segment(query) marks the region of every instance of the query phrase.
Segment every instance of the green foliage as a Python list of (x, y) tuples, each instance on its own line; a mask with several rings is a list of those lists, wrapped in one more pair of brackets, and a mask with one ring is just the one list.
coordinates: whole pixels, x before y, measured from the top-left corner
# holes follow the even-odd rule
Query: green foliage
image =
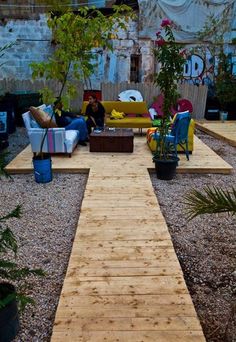
[(205, 24), (202, 30), (198, 33), (197, 37), (203, 43), (197, 47), (205, 53), (207, 48), (210, 52), (213, 59), (217, 66), (214, 73), (215, 93), (220, 103), (222, 111), (223, 110), (227, 109), (227, 104), (236, 100), (236, 83), (234, 77), (232, 76), (231, 55), (224, 52), (224, 48), (226, 44), (230, 43), (230, 41), (226, 41), (227, 32), (230, 32), (230, 26), (232, 18), (230, 14), (231, 6), (226, 6), (226, 7), (220, 16), (216, 17), (212, 15), (208, 16)]
[(31, 64), (33, 78), (46, 78), (46, 80), (56, 80), (59, 85), (59, 93), (55, 94), (52, 89), (48, 88), (42, 89), (44, 103), (53, 103), (56, 98), (60, 98), (65, 109), (68, 109), (70, 99), (76, 96), (77, 90), (72, 82), (75, 80), (86, 80), (95, 72), (97, 53), (92, 49), (98, 48), (102, 51), (104, 48), (112, 50), (111, 37), (114, 37), (115, 31), (119, 29), (125, 29), (129, 18), (133, 16), (129, 7), (125, 5), (113, 7), (113, 14), (107, 16), (97, 9), (86, 7), (78, 7), (76, 13), (68, 9), (62, 13), (48, 16), (48, 26), (52, 31), (55, 48), (53, 53), (50, 58), (46, 61)]
[(236, 212), (236, 189), (232, 187), (232, 191), (220, 189), (216, 187), (210, 188), (211, 187), (206, 187), (203, 192), (197, 190), (193, 190), (189, 193), (184, 196), (184, 202), (187, 207), (188, 219), (192, 219), (197, 216), (203, 214), (224, 213), (222, 212), (230, 213), (235, 216)]
[(164, 114), (161, 120), (161, 124), (159, 130), (160, 136), (160, 140), (157, 145), (157, 150), (153, 158), (166, 159), (171, 153), (165, 141), (171, 119), (171, 114), (170, 110), (173, 105), (175, 105), (179, 95), (177, 91), (177, 83), (181, 76), (183, 71), (183, 67), (185, 60), (181, 53), (182, 47), (175, 42), (175, 38), (172, 31), (171, 22), (167, 19), (162, 20), (162, 28), (164, 29), (165, 39), (162, 35), (160, 30), (157, 34), (158, 40), (155, 42), (156, 46), (154, 49), (154, 54), (157, 61), (161, 66), (160, 72), (154, 75), (154, 83), (160, 87), (161, 92), (164, 96), (163, 111)]
[(5, 171), (5, 167), (7, 163), (6, 161), (6, 157), (8, 154), (8, 152), (5, 152), (1, 151), (0, 154), (0, 179), (1, 177), (1, 176), (10, 177), (10, 175)]
[(216, 95), (220, 103), (222, 111), (223, 110), (227, 110), (227, 105), (228, 103), (236, 101), (236, 81), (233, 76), (231, 70), (231, 56), (224, 53), (223, 49), (220, 50), (219, 57), (218, 72), (215, 78), (215, 83)]
[[(8, 260), (10, 254), (13, 253), (15, 259), (17, 254), (18, 248), (17, 242), (15, 236), (11, 230), (7, 227), (3, 227), (7, 220), (13, 218), (20, 218), (22, 213), (21, 206), (19, 205), (5, 216), (0, 217), (0, 280), (6, 282), (18, 282), (30, 276), (42, 276), (46, 274), (40, 269), (31, 269), (27, 267), (21, 267), (15, 262)], [(24, 288), (18, 290), (13, 294), (9, 294), (5, 297), (3, 293), (0, 293), (0, 309), (7, 305), (11, 301), (16, 298), (18, 302), (20, 310), (23, 310), (28, 303), (33, 303), (33, 300), (25, 294), (25, 290), (27, 289), (27, 285), (25, 283)]]

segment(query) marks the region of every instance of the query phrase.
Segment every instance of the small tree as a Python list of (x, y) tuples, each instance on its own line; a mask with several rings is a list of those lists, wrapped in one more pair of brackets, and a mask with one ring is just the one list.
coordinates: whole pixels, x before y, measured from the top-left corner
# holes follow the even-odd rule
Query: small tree
[(172, 106), (176, 104), (179, 95), (177, 91), (177, 83), (181, 76), (183, 71), (183, 67), (185, 60), (181, 52), (182, 47), (176, 43), (174, 35), (172, 31), (172, 22), (168, 19), (164, 19), (161, 25), (162, 29), (156, 33), (157, 39), (155, 42), (154, 55), (161, 68), (159, 73), (154, 75), (154, 83), (160, 87), (161, 92), (164, 96), (163, 111), (163, 115), (161, 121), (161, 125), (159, 129), (160, 134), (160, 138), (157, 145), (157, 150), (155, 154), (154, 158), (167, 159), (170, 152), (166, 143), (166, 136), (168, 132), (169, 127), (169, 123), (171, 119), (171, 114), (170, 110)]
[(234, 78), (232, 74), (231, 54), (225, 52), (225, 46), (230, 43), (235, 44), (234, 40), (230, 41), (229, 38), (227, 41), (227, 35), (230, 31), (230, 24), (232, 19), (231, 10), (231, 6), (226, 6), (226, 7), (220, 16), (216, 17), (212, 15), (208, 16), (205, 24), (202, 30), (198, 33), (197, 38), (201, 41), (201, 45), (196, 48), (202, 51), (206, 54), (207, 48), (210, 52), (212, 57), (212, 61), (215, 65), (213, 77), (214, 86), (213, 87), (213, 92), (217, 97), (219, 101), (222, 110), (227, 109), (227, 104), (236, 100), (236, 83)]
[(111, 40), (119, 29), (126, 29), (129, 17), (134, 17), (129, 6), (123, 5), (121, 6), (113, 6), (113, 13), (109, 16), (104, 15), (100, 10), (94, 8), (84, 7), (79, 7), (75, 13), (69, 9), (64, 12), (51, 12), (48, 17), (48, 27), (52, 30), (53, 40), (56, 45), (53, 53), (48, 60), (38, 63), (32, 63), (31, 66), (33, 71), (32, 78), (46, 78), (46, 80), (56, 80), (59, 86), (59, 91), (56, 95), (51, 88), (45, 87), (42, 91), (44, 103), (54, 103), (56, 98), (60, 98), (64, 108), (68, 108), (70, 103), (70, 99), (75, 97), (77, 93), (76, 87), (73, 83), (74, 80), (85, 80), (94, 73), (96, 66), (96, 52), (92, 49), (97, 48), (101, 50), (108, 49), (112, 50), (112, 44)]

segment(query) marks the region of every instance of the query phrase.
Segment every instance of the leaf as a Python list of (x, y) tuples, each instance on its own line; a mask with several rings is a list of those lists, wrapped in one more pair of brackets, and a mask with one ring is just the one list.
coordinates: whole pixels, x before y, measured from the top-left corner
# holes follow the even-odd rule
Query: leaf
[(16, 297), (16, 293), (12, 293), (10, 294), (4, 298), (2, 299), (0, 299), (0, 309), (4, 308), (6, 306), (13, 301)]
[(235, 215), (236, 211), (236, 189), (232, 187), (231, 193), (230, 191), (221, 189), (216, 187), (211, 188), (207, 186), (202, 192), (197, 190), (193, 190), (189, 193), (184, 196), (184, 203), (187, 208), (187, 216), (189, 220), (190, 220), (199, 215), (206, 214), (222, 213), (226, 212)]

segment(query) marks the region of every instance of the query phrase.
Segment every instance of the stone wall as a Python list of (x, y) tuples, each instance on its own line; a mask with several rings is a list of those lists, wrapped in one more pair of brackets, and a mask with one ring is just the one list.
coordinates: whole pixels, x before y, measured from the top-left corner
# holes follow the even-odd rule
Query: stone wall
[[(31, 74), (30, 63), (34, 61), (39, 61), (47, 59), (52, 51), (53, 47), (51, 44), (51, 33), (47, 26), (45, 15), (39, 15), (38, 19), (22, 20), (17, 19), (11, 20), (7, 20), (4, 25), (0, 25), (0, 47), (11, 42), (15, 43), (11, 48), (7, 50), (1, 60), (4, 64), (0, 70), (0, 79), (6, 78), (25, 79), (31, 79)], [(100, 88), (100, 81), (121, 82), (130, 80), (130, 58), (131, 54), (141, 54), (141, 81), (150, 81), (150, 75), (153, 71), (152, 42), (148, 39), (139, 40), (138, 25), (137, 21), (131, 21), (127, 32), (122, 31), (118, 32), (117, 37), (113, 42), (114, 52), (103, 50), (95, 50), (98, 66), (96, 73), (91, 79), (93, 88)]]
[(22, 20), (18, 19), (14, 20), (8, 20), (5, 24), (0, 26), (0, 48), (6, 44), (13, 43), (15, 44), (9, 49), (5, 51), (4, 55), (1, 59), (1, 63), (5, 63), (0, 67), (0, 78), (31, 79), (31, 72), (29, 64), (33, 61), (38, 61), (47, 59), (50, 54), (51, 48), (51, 34), (46, 23), (46, 18), (44, 15), (40, 15), (38, 20)]

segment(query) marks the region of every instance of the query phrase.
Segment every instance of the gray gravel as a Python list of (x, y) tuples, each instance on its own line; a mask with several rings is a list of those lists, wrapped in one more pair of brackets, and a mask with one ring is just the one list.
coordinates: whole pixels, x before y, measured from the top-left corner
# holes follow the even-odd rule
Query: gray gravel
[(9, 137), (9, 146), (7, 149), (8, 153), (9, 153), (6, 159), (7, 163), (8, 162), (14, 158), (19, 153), (29, 144), (29, 141), (26, 130), (24, 127), (17, 127), (16, 131), (12, 134)]
[[(36, 306), (29, 306), (21, 317), (21, 330), (14, 342), (45, 341), (49, 341), (51, 335), (52, 327), (61, 289), (65, 275), (78, 220), (85, 187), (87, 179), (87, 175), (83, 174), (54, 174), (53, 182), (46, 184), (37, 184), (34, 180), (33, 173), (26, 175), (17, 175), (13, 176), (13, 180), (2, 178), (0, 180), (1, 191), (0, 196), (0, 215), (6, 213), (14, 208), (18, 204), (22, 205), (23, 214), (21, 219), (12, 219), (8, 221), (8, 226), (15, 232), (20, 246), (19, 250), (18, 259), (19, 264), (35, 268), (41, 268), (47, 272), (47, 276), (43, 278), (35, 278), (30, 281), (32, 288), (27, 292), (35, 299)], [(24, 128), (18, 128), (16, 133), (10, 135), (10, 142), (8, 160), (10, 160), (22, 150), (27, 145), (28, 141)]]
[[(0, 214), (5, 213), (18, 204), (23, 204), (23, 215), (20, 220), (12, 219), (9, 225), (17, 235), (21, 246), (19, 254), (19, 263), (33, 267), (42, 267), (48, 274), (46, 278), (32, 280), (32, 288), (29, 292), (36, 301), (36, 307), (28, 307), (21, 319), (21, 331), (14, 342), (43, 341), (49, 341), (57, 305), (67, 266), (77, 224), (87, 176), (82, 174), (55, 174), (52, 182), (46, 185), (34, 183), (33, 174), (14, 176), (14, 181), (1, 178)], [(235, 172), (231, 175), (179, 175), (172, 181), (161, 181), (156, 179), (155, 175), (151, 175), (152, 182), (164, 215), (168, 224), (175, 248), (181, 264), (189, 290), (191, 294), (208, 342), (236, 342), (235, 306), (235, 273), (236, 269), (235, 220), (226, 215), (202, 216), (187, 223), (181, 199), (184, 193), (192, 188), (202, 189), (205, 185), (215, 185), (225, 188), (236, 185)], [(198, 133), (199, 137), (235, 168), (236, 164), (236, 149), (202, 133)], [(18, 128), (16, 133), (10, 136), (9, 161), (26, 146), (28, 141), (24, 128)]]
[[(236, 187), (235, 169), (233, 175), (219, 175), (215, 174), (199, 175), (177, 175), (175, 179), (171, 181), (165, 181), (157, 180), (155, 175), (151, 175), (153, 185), (171, 234), (175, 249), (182, 267), (187, 285), (194, 303), (208, 342), (236, 342), (236, 297), (236, 285), (234, 273), (236, 269), (236, 219), (224, 214), (208, 215), (200, 216), (189, 222), (186, 219), (185, 208), (181, 201), (183, 195), (191, 189), (202, 189), (208, 185), (214, 185), (224, 189), (228, 189), (232, 186)], [(199, 137), (218, 154), (235, 168), (236, 166), (236, 149), (222, 142), (203, 133), (198, 132)]]

